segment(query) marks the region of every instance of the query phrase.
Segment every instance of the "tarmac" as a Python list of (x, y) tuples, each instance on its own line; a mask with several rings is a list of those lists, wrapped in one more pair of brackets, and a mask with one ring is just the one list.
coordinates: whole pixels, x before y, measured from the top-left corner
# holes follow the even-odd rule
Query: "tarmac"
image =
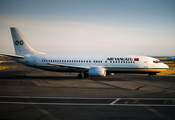
[(77, 77), (77, 73), (66, 73), (52, 72), (38, 69), (26, 66), (8, 59), (7, 61), (4, 61), (0, 64), (1, 68), (7, 68), (0, 70), (0, 119), (30, 119), (43, 120), (47, 119), (66, 120), (75, 120), (79, 119), (88, 120), (134, 120), (138, 119), (147, 120), (147, 119), (154, 120), (174, 120), (175, 118), (174, 112), (175, 112), (175, 76), (152, 76), (151, 80), (147, 80), (147, 75), (131, 74), (116, 74), (112, 76), (100, 77), (94, 77), (79, 79)]

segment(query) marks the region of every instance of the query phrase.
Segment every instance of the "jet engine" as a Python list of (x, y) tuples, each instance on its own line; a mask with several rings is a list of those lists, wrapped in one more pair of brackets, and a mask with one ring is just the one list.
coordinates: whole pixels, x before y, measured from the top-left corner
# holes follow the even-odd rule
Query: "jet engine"
[(90, 68), (88, 72), (89, 76), (99, 77), (103, 77), (106, 76), (106, 72), (105, 68), (97, 67), (94, 67)]

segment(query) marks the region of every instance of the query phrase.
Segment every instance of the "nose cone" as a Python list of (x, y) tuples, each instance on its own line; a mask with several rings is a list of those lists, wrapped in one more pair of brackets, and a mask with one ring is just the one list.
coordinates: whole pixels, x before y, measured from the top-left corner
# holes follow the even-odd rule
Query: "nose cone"
[(169, 66), (163, 63), (163, 68), (168, 69), (169, 67)]

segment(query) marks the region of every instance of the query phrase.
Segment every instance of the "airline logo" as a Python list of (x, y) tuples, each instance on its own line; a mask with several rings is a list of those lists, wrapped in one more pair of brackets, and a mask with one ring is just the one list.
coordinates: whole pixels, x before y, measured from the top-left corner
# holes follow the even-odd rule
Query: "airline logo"
[(133, 61), (133, 58), (114, 58), (110, 57), (108, 58), (107, 59), (107, 60), (112, 61), (116, 60), (127, 61)]
[(18, 44), (22, 45), (24, 44), (22, 43), (24, 43), (21, 39), (20, 42), (16, 40), (15, 43), (16, 45), (20, 45)]
[(139, 58), (118, 58), (108, 57), (107, 60), (112, 61), (118, 61), (116, 60), (121, 61), (139, 61)]

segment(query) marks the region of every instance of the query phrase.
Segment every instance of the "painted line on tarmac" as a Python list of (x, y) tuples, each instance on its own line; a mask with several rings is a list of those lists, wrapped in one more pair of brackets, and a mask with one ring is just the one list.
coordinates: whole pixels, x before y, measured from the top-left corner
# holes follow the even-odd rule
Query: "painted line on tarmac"
[(112, 105), (113, 105), (118, 102), (121, 98), (119, 98), (117, 99), (111, 103), (109, 104)]
[(78, 100), (85, 99), (95, 100), (100, 99), (98, 100), (103, 99), (101, 100), (106, 99), (113, 100), (114, 99), (115, 100), (117, 98), (89, 98), (75, 97), (39, 97), (25, 96), (0, 96), (0, 98), (34, 98), (47, 99), (80, 99)]
[[(110, 106), (108, 105), (115, 106), (175, 106), (175, 98), (85, 98), (67, 97), (39, 97), (21, 96), (0, 96), (0, 104), (11, 104), (32, 105), (65, 105), (69, 106), (73, 105), (82, 106), (84, 105), (89, 106)], [(130, 102), (130, 103), (128, 102), (127, 105), (125, 101), (131, 101)], [(29, 98), (30, 102), (25, 100), (27, 99), (28, 100)]]
[(118, 99), (123, 100), (175, 100), (175, 98), (89, 98), (77, 97), (40, 97), (26, 96), (0, 96), (0, 98), (39, 98), (43, 99), (41, 98), (45, 99), (43, 98), (52, 99), (93, 99), (91, 100), (96, 99), (96, 100), (99, 99), (110, 99), (108, 100), (112, 99), (111, 100), (115, 99), (114, 100)]
[(89, 103), (86, 104), (82, 103), (84, 104), (80, 103), (41, 103), (27, 102), (0, 102), (0, 104), (11, 104), (26, 105), (55, 105), (70, 106), (132, 106), (130, 107), (138, 106), (142, 107), (143, 106), (150, 106), (157, 107), (155, 106), (164, 107), (175, 107), (175, 105), (169, 105), (155, 104), (111, 104), (113, 105), (109, 104), (87, 104)]

